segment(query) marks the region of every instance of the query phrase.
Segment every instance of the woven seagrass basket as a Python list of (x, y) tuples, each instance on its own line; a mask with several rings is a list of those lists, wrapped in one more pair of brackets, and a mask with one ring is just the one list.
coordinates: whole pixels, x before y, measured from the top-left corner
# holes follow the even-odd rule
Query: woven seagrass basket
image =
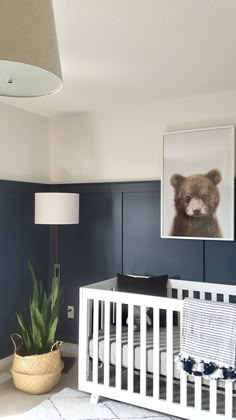
[(52, 347), (50, 352), (44, 354), (27, 356), (22, 356), (16, 352), (21, 349), (21, 345), (16, 347), (15, 337), (22, 341), (21, 335), (13, 334), (11, 337), (14, 347), (14, 353), (13, 362), (10, 370), (12, 374), (15, 387), (22, 391), (34, 394), (42, 394), (47, 392), (57, 385), (60, 379), (62, 370), (64, 366), (61, 356), (60, 347), (62, 343), (57, 341)]
[(61, 376), (61, 368), (58, 372), (41, 375), (30, 375), (18, 373), (11, 370), (13, 378), (13, 382), (16, 388), (24, 392), (32, 394), (43, 394), (48, 392), (58, 384), (60, 380)]

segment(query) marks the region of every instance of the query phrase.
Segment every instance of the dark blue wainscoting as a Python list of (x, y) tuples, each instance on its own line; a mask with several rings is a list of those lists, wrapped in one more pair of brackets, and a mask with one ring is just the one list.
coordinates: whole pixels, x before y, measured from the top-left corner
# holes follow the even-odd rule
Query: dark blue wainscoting
[(188, 240), (166, 239), (160, 239), (160, 192), (159, 189), (155, 192), (123, 193), (123, 269), (125, 273), (148, 275), (154, 275), (167, 274), (172, 277), (198, 281), (203, 281), (203, 242), (196, 240), (186, 241)]
[(48, 246), (49, 240), (48, 227), (44, 226), (34, 225), (34, 192), (38, 191), (42, 191), (46, 189), (45, 185), (18, 182), (0, 181), (0, 358), (12, 353), (13, 348), (10, 339), (10, 334), (19, 330), (17, 325), (15, 313), (24, 309), (28, 304), (31, 291), (31, 279), (28, 272), (27, 264), (27, 260), (30, 259), (39, 277), (43, 280), (45, 287), (48, 285)]
[(208, 282), (215, 283), (236, 284), (236, 241), (205, 241), (205, 281)]
[[(80, 195), (80, 224), (72, 226), (60, 226), (60, 248), (61, 278), (63, 290), (62, 298), (60, 332), (63, 340), (72, 341), (77, 341), (78, 325), (78, 311), (79, 291), (78, 287), (112, 277), (116, 272), (121, 271), (122, 229), (122, 199), (121, 194), (115, 193), (105, 192), (101, 194), (92, 193)], [(75, 320), (67, 319), (67, 305), (75, 305)]]
[[(28, 183), (0, 181), (0, 358), (11, 353), (10, 334), (18, 329), (15, 316), (16, 310), (23, 310), (28, 303), (31, 287), (31, 281), (27, 268), (27, 259), (30, 258), (38, 274), (47, 286), (52, 275), (54, 230), (46, 226), (34, 225), (34, 192), (48, 190), (80, 193), (80, 225), (61, 226), (59, 230), (61, 273), (63, 291), (58, 338), (74, 343), (78, 342), (78, 305), (79, 287), (91, 283), (115, 276), (117, 272), (145, 275), (156, 275), (166, 273), (170, 276), (189, 280), (236, 284), (236, 242), (225, 242), (193, 240), (160, 239), (160, 181), (124, 183), (76, 184), (48, 186)], [(75, 305), (75, 321), (67, 318), (67, 305)]]
[[(61, 312), (60, 334), (65, 341), (78, 342), (78, 290), (80, 286), (99, 281), (114, 276), (119, 272), (138, 274), (159, 274), (166, 273), (179, 278), (203, 281), (204, 277), (203, 268), (203, 241), (192, 241), (160, 239), (160, 182), (156, 181), (147, 182), (70, 185), (57, 185), (59, 191), (80, 193), (80, 224), (76, 226), (60, 226), (60, 257), (63, 289)], [(76, 321), (67, 319), (67, 305), (75, 305)]]

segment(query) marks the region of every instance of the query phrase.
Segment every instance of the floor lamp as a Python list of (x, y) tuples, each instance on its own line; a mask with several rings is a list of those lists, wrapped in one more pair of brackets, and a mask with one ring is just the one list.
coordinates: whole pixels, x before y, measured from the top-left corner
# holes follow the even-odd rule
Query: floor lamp
[(43, 193), (35, 193), (35, 224), (54, 225), (54, 276), (60, 278), (60, 271), (59, 248), (59, 225), (75, 224), (79, 224), (79, 194), (73, 193), (66, 193), (47, 192)]

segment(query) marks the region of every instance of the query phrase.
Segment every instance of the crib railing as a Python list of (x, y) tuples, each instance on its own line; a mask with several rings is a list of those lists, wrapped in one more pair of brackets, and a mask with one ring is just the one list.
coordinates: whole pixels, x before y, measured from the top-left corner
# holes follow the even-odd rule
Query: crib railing
[[(226, 302), (233, 301), (236, 294), (236, 286), (214, 285), (186, 281), (168, 280), (167, 293), (169, 298), (151, 296), (127, 293), (116, 291), (116, 278), (80, 289), (79, 389), (89, 393), (119, 400), (169, 414), (190, 419), (198, 419), (200, 414), (202, 419), (214, 419), (218, 418), (229, 419), (235, 418), (233, 414), (233, 388), (232, 383), (227, 382), (224, 390), (219, 390), (217, 381), (210, 381), (203, 383), (202, 377), (196, 377), (190, 382), (187, 375), (181, 371), (180, 377), (177, 381), (174, 362), (174, 328), (180, 328), (183, 308), (183, 298), (186, 296), (204, 299), (221, 300)], [(150, 332), (147, 328), (146, 319), (146, 308), (151, 308), (153, 312), (153, 322), (152, 337), (153, 347), (152, 360), (153, 366), (152, 375), (149, 375), (147, 349)], [(134, 307), (140, 307), (140, 324), (139, 347), (135, 341), (134, 320)], [(166, 333), (164, 346), (166, 350), (166, 361), (162, 359), (160, 319), (164, 317), (166, 324)], [(127, 334), (127, 366), (123, 369), (124, 350), (123, 343), (125, 334)], [(136, 354), (138, 346), (140, 353), (139, 357), (140, 361), (138, 380), (135, 375), (137, 370), (135, 364)], [(124, 307), (128, 313), (129, 322), (126, 328), (122, 323), (122, 316)], [(164, 377), (161, 373), (161, 363), (166, 363), (166, 373)], [(219, 398), (224, 404), (219, 410)], [(102, 359), (101, 364), (101, 346), (103, 346)], [(115, 344), (114, 348), (111, 344), (112, 339)], [(114, 360), (111, 367), (111, 355)], [(91, 342), (92, 337), (92, 358), (91, 355)], [(175, 321), (178, 317), (178, 327)]]
[(169, 298), (176, 297), (181, 300), (187, 297), (194, 298), (198, 298), (203, 300), (207, 300), (220, 301), (227, 303), (229, 302), (236, 303), (236, 286), (234, 285), (202, 283), (203, 282), (186, 281), (173, 279), (169, 279), (167, 283), (167, 294)]

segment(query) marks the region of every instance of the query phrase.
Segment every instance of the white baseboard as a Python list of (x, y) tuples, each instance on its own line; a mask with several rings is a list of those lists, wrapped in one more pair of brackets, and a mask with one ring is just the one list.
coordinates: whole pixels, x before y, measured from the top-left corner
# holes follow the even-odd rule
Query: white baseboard
[(61, 350), (63, 355), (67, 355), (71, 356), (78, 357), (78, 344), (68, 343), (69, 342), (64, 342), (62, 345)]

